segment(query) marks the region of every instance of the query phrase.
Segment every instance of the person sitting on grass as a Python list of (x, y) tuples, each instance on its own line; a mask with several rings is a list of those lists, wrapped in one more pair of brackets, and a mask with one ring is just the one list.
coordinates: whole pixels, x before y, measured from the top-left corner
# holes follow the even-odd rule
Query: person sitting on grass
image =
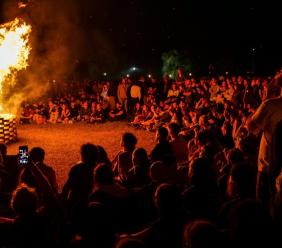
[(135, 149), (137, 142), (137, 138), (131, 133), (125, 133), (122, 135), (121, 144), (122, 150), (118, 153), (112, 162), (114, 166), (113, 171), (120, 181), (124, 181), (128, 178), (128, 174), (129, 170), (133, 167), (132, 160), (132, 154)]
[(81, 159), (82, 161), (73, 166), (70, 171), (67, 181), (63, 187), (61, 195), (62, 199), (66, 201), (68, 206), (68, 209), (73, 216), (71, 217), (76, 217), (80, 210), (84, 209), (86, 203), (87, 203), (89, 195), (91, 194), (93, 187), (93, 172), (95, 167), (97, 163), (98, 154), (97, 147), (90, 143), (86, 143), (81, 146)]
[(169, 133), (171, 139), (170, 143), (174, 154), (177, 162), (181, 162), (189, 160), (188, 159), (188, 150), (186, 141), (179, 136), (180, 128), (180, 126), (176, 123), (170, 123), (168, 127)]
[(159, 127), (157, 131), (156, 132), (156, 138), (157, 143), (153, 149), (151, 153), (150, 158), (151, 162), (161, 161), (166, 163), (170, 158), (174, 157), (173, 151), (171, 145), (168, 140), (168, 132), (167, 128), (163, 127)]
[(93, 123), (103, 123), (105, 120), (105, 112), (100, 103), (99, 102), (96, 106), (96, 110), (92, 117), (90, 118), (90, 122)]
[(65, 124), (69, 123), (70, 115), (70, 111), (66, 103), (63, 103), (62, 105), (61, 120), (64, 124)]
[(112, 121), (119, 121), (123, 120), (125, 116), (125, 112), (122, 106), (119, 102), (116, 103), (116, 107), (115, 109), (110, 111), (109, 114), (109, 120)]
[[(62, 213), (60, 211), (53, 191), (48, 181), (37, 166), (32, 163), (27, 167), (36, 182), (37, 190), (21, 183), (12, 194), (11, 201), (11, 207), (14, 212), (16, 217), (11, 219), (1, 218), (0, 223), (0, 229), (3, 230), (0, 242), (0, 247), (52, 247), (56, 245), (56, 240), (58, 228), (60, 225), (59, 217)], [(38, 192), (40, 192), (43, 197), (40, 201), (38, 197)]]
[[(56, 178), (56, 174), (54, 170), (51, 166), (46, 165), (44, 162), (45, 156), (45, 152), (43, 148), (39, 147), (33, 147), (29, 153), (31, 162), (38, 167), (38, 168), (48, 181), (55, 195), (59, 194), (58, 193), (58, 186)], [(32, 176), (30, 172), (30, 170), (25, 167), (21, 172), (20, 176), (19, 177), (19, 182), (24, 183), (31, 187), (36, 187), (35, 180)]]
[(117, 230), (127, 222), (125, 219), (127, 211), (126, 212), (127, 206), (127, 199), (129, 195), (129, 191), (124, 187), (114, 180), (113, 170), (106, 164), (98, 164), (94, 171), (94, 184), (93, 191), (89, 198), (89, 203), (95, 202), (99, 202), (101, 204), (105, 206), (108, 211), (111, 222)]
[(131, 169), (128, 172), (128, 177), (126, 182), (126, 186), (131, 187), (142, 187), (149, 183), (150, 183), (149, 173), (150, 165), (146, 150), (143, 148), (136, 148), (133, 153), (132, 156), (132, 161), (133, 165)]

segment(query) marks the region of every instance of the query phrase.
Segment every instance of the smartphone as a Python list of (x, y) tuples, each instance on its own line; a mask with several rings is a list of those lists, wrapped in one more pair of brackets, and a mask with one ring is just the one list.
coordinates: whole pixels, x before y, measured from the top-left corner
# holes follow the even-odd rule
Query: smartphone
[(20, 146), (19, 149), (19, 164), (22, 166), (26, 165), (30, 162), (29, 161), (28, 146)]

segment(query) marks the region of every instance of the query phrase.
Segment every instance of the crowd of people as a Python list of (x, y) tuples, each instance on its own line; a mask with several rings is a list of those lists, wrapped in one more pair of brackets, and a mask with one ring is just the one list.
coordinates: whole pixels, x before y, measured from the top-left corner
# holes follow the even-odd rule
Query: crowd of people
[(150, 152), (139, 146), (137, 138), (130, 132), (124, 133), (121, 138), (121, 149), (111, 161), (105, 149), (97, 144), (86, 143), (81, 146), (81, 161), (72, 167), (60, 193), (56, 181), (56, 175), (52, 167), (44, 163), (45, 150), (35, 146), (30, 152), (30, 164), (21, 168), (17, 167), (17, 158), (7, 155), (7, 146), (0, 144), (0, 205), (0, 247), (102, 247), (106, 248), (181, 247), (201, 248), (212, 247), (272, 247), (280, 243), (279, 233), (282, 226), (282, 175), (281, 171), (282, 127), (282, 74), (275, 76), (271, 81), (258, 78), (250, 80), (242, 77), (201, 79), (199, 82), (192, 78), (182, 80), (181, 71), (176, 81), (172, 83), (167, 79), (160, 85), (154, 80), (147, 84), (143, 78), (134, 83), (124, 79), (118, 86), (117, 90), (110, 90), (111, 85), (107, 84), (97, 91), (99, 84), (80, 94), (78, 98), (70, 96), (50, 100), (48, 107), (41, 103), (23, 106), (22, 121), (73, 123), (79, 121), (92, 123), (127, 119), (134, 127), (156, 131), (156, 144)]
[(234, 108), (239, 110), (236, 117), (240, 119), (245, 117), (255, 109), (266, 97), (268, 85), (271, 79), (267, 78), (253, 78), (238, 76), (211, 77), (196, 79), (192, 77), (183, 77), (180, 69), (176, 80), (172, 80), (168, 77), (158, 80), (151, 78), (148, 80), (141, 76), (138, 80), (134, 81), (127, 77), (122, 79), (120, 83), (95, 81), (87, 83), (81, 88), (74, 93), (57, 96), (44, 101), (30, 102), (24, 102), (22, 105), (20, 122), (25, 123), (34, 123), (43, 124), (48, 122), (53, 123), (61, 123), (68, 124), (77, 122), (96, 123), (102, 123), (106, 121), (117, 121), (128, 120), (136, 127), (153, 130), (164, 123), (176, 122), (186, 129), (197, 122), (200, 116), (204, 117), (210, 121), (215, 118), (217, 114), (226, 114), (230, 115)]

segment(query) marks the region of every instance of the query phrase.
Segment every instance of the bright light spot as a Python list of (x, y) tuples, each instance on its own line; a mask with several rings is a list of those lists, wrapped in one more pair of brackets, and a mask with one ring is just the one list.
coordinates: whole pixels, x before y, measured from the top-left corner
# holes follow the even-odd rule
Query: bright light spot
[(172, 78), (172, 74), (169, 74), (169, 77)]
[(17, 18), (15, 20), (5, 24), (0, 25), (0, 111), (2, 111), (2, 103), (1, 105), (3, 89), (6, 89), (10, 86), (14, 86), (16, 82), (16, 74), (20, 71), (26, 69), (28, 65), (28, 60), (31, 49), (29, 42), (29, 35), (31, 31), (31, 27), (22, 20)]
[(126, 75), (128, 79), (130, 76), (129, 74)]
[(227, 70), (225, 74), (228, 75), (229, 73)]
[(102, 74), (105, 76), (107, 76), (107, 73), (105, 72)]
[(132, 70), (135, 71), (138, 69), (136, 67), (132, 67)]
[(189, 76), (192, 76), (192, 73), (189, 73)]
[(153, 76), (150, 74), (147, 76), (150, 78)]

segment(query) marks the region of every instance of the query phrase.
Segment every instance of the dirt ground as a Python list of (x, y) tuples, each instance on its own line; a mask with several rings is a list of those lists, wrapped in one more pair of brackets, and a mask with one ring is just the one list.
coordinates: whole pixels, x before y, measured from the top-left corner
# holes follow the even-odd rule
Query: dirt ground
[(33, 147), (38, 146), (42, 147), (46, 153), (46, 163), (52, 166), (56, 172), (60, 189), (66, 180), (70, 167), (75, 163), (80, 160), (80, 146), (84, 143), (90, 142), (91, 143), (103, 146), (106, 150), (110, 158), (113, 158), (120, 148), (120, 141), (121, 135), (125, 132), (133, 132), (139, 140), (137, 146), (145, 148), (149, 153), (154, 145), (154, 133), (142, 130), (136, 130), (124, 122), (109, 122), (104, 124), (73, 124), (67, 125), (63, 124), (31, 125), (22, 125), (18, 126), (18, 141), (8, 145), (8, 154), (17, 154), (19, 145), (28, 145), (30, 150)]

